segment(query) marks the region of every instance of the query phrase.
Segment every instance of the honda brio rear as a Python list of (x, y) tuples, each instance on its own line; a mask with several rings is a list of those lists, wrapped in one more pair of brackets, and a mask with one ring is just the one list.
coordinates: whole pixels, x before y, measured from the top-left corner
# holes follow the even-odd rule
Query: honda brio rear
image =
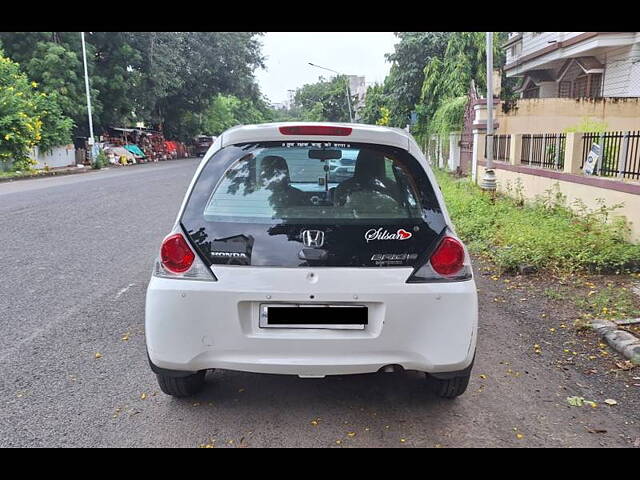
[(221, 134), (204, 157), (190, 185), (172, 231), (163, 241), (147, 291), (145, 328), (149, 361), (165, 394), (188, 396), (202, 388), (206, 370), (220, 369), (316, 377), (406, 369), (425, 372), (440, 396), (453, 398), (466, 390), (475, 353), (477, 322), (477, 296), (469, 255), (456, 235), (430, 167), (412, 137), (402, 130), (354, 124), (283, 123), (236, 127)]

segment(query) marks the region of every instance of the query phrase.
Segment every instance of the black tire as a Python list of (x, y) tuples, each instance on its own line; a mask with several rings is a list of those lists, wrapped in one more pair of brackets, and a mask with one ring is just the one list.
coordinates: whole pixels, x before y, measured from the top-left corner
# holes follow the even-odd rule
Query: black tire
[(156, 373), (158, 383), (161, 389), (165, 394), (177, 397), (187, 397), (196, 394), (203, 389), (205, 382), (205, 377), (206, 371), (204, 370), (194, 374), (182, 377), (175, 377), (159, 374)]
[(440, 379), (432, 377), (428, 377), (429, 382), (434, 393), (440, 398), (451, 399), (455, 398), (463, 394), (467, 389), (470, 378), (470, 374), (446, 379)]

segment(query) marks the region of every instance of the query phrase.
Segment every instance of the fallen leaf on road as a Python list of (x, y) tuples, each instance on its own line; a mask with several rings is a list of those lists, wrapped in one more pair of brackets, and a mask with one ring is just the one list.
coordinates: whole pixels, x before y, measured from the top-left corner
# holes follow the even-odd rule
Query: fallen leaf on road
[(585, 426), (585, 429), (590, 433), (607, 433), (607, 430), (603, 429), (599, 429), (595, 428), (595, 429)]
[(147, 397), (146, 393), (142, 393), (140, 396), (141, 401), (142, 400), (145, 400)]
[(634, 366), (632, 362), (628, 360), (627, 361), (621, 362), (616, 362), (616, 366), (622, 370), (624, 370), (624, 371), (632, 369)]
[(570, 406), (576, 406), (580, 407), (584, 405), (591, 406), (589, 407), (595, 408), (597, 407), (597, 403), (589, 400), (584, 399), (584, 397), (572, 396), (574, 397), (567, 397), (567, 402), (568, 402)]
[(356, 433), (354, 432), (348, 432), (347, 435), (348, 437), (352, 438), (356, 436)]
[(516, 433), (516, 437), (517, 439), (521, 439), (524, 438), (524, 435), (520, 433)]
[(575, 396), (571, 396), (566, 398), (567, 402), (570, 406), (579, 407), (583, 406), (585, 403), (585, 401), (584, 397)]
[(478, 378), (485, 379), (488, 377), (486, 375), (482, 374), (478, 376), (480, 377)]
[(96, 353), (95, 354), (95, 358), (98, 359), (102, 357), (102, 354), (98, 352)]
[(604, 402), (605, 403), (610, 406), (617, 405), (618, 402), (616, 400), (612, 399), (605, 399)]

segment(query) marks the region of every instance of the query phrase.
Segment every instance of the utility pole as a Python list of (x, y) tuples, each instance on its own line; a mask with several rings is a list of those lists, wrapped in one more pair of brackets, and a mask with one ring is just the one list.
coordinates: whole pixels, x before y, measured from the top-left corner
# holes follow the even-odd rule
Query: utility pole
[(90, 148), (89, 153), (89, 157), (92, 162), (93, 158), (93, 153), (94, 137), (92, 121), (92, 114), (90, 94), (89, 81), (87, 65), (86, 52), (84, 32), (81, 32), (81, 36), (83, 56), (84, 69), (85, 83), (86, 94), (87, 100), (88, 118), (89, 126), (89, 135), (88, 143)]
[(346, 83), (346, 89), (347, 99), (349, 114), (350, 122), (353, 123), (353, 119), (350, 95), (349, 80), (348, 76), (337, 71), (308, 62), (309, 65), (336, 73), (338, 75), (342, 75), (345, 77)]
[(486, 32), (486, 56), (487, 100), (487, 118), (486, 141), (486, 150), (487, 154), (485, 170), (481, 185), (481, 188), (488, 191), (496, 191), (496, 182), (495, 173), (493, 169), (493, 32)]

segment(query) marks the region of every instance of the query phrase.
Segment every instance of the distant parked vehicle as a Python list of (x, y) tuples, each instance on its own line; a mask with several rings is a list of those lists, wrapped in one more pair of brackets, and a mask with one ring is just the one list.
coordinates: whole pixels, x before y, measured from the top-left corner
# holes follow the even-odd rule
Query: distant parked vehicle
[(345, 180), (347, 180), (353, 177), (355, 172), (355, 166), (338, 166), (331, 169), (329, 176), (329, 182), (339, 183)]
[(200, 157), (204, 156), (217, 137), (204, 135), (200, 135), (195, 138), (195, 151), (196, 155)]

